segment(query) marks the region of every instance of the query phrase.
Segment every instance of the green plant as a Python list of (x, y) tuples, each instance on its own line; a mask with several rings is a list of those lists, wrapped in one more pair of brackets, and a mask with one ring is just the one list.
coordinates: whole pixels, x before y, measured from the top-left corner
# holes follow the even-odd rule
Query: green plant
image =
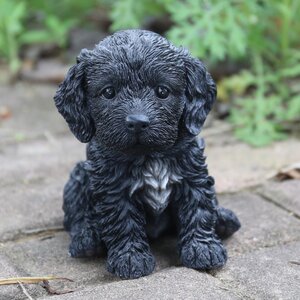
[(19, 71), (21, 64), (19, 56), (21, 48), (25, 45), (29, 45), (37, 43), (54, 43), (63, 48), (67, 46), (67, 36), (69, 31), (75, 24), (81, 20), (78, 16), (81, 16), (99, 2), (99, 0), (73, 1), (69, 0), (53, 1), (21, 0), (0, 0), (0, 57), (8, 61), (10, 70), (13, 75)]
[(67, 43), (67, 35), (70, 29), (75, 25), (76, 21), (72, 19), (68, 19), (64, 21), (60, 20), (56, 16), (52, 15), (47, 15), (43, 21), (42, 28), (40, 29), (36, 29), (25, 32), (20, 37), (20, 42), (23, 44), (46, 43), (55, 43), (62, 48), (66, 47)]
[(30, 8), (31, 12), (40, 14), (45, 17), (49, 15), (55, 16), (59, 19), (62, 20), (75, 19), (81, 22), (87, 14), (98, 6), (103, 3), (108, 5), (109, 1), (107, 0), (58, 0), (25, 0), (27, 4)]
[(300, 101), (299, 90), (291, 88), (292, 82), (300, 78), (300, 44), (299, 40), (300, 30), (300, 2), (296, 0), (263, 0), (257, 1), (221, 0), (167, 0), (139, 1), (137, 6), (133, 0), (116, 0), (112, 9), (113, 30), (141, 26), (149, 15), (156, 16), (162, 13), (168, 14), (174, 24), (166, 34), (174, 44), (181, 45), (189, 48), (193, 55), (203, 58), (210, 65), (215, 65), (226, 60), (235, 61), (243, 60), (249, 65), (248, 70), (222, 81), (221, 86), (222, 91), (229, 89), (234, 102), (230, 119), (234, 126), (237, 137), (255, 146), (261, 146), (285, 137), (283, 122), (299, 119), (300, 113)]
[(24, 30), (23, 21), (26, 15), (26, 7), (24, 2), (15, 3), (12, 1), (0, 0), (0, 55), (4, 57), (8, 60), (10, 70), (14, 73), (16, 73), (20, 66), (20, 60), (19, 62), (18, 52), (20, 45), (19, 37)]
[(114, 1), (110, 15), (113, 21), (111, 29), (116, 30), (124, 28), (134, 28), (139, 27), (147, 16), (156, 16), (161, 14), (164, 12), (163, 7), (160, 3), (160, 1), (154, 0), (145, 0), (141, 1), (129, 0), (122, 1)]
[(113, 21), (112, 30), (138, 27), (143, 25), (147, 17), (160, 15), (167, 13), (174, 24), (167, 33), (168, 38), (178, 45), (183, 45), (188, 48), (195, 56), (202, 57), (209, 57), (211, 62), (215, 62), (223, 60), (227, 57), (235, 59), (245, 55), (247, 44), (247, 38), (244, 33), (244, 27), (247, 25), (257, 21), (253, 16), (251, 19), (251, 12), (257, 9), (256, 1), (237, 1), (231, 0), (225, 1), (213, 0), (209, 1), (201, 0), (187, 0), (183, 1), (175, 0), (143, 0), (138, 2), (131, 0), (116, 0), (113, 5), (111, 15)]
[[(300, 54), (298, 37), (300, 32), (300, 22), (298, 18), (300, 11), (300, 3), (297, 1), (287, 1), (279, 2), (270, 0), (268, 10), (268, 19), (264, 24), (255, 26), (255, 28), (249, 31), (249, 49), (252, 79), (247, 81), (247, 86), (251, 87), (251, 91), (246, 93), (246, 97), (237, 97), (235, 101), (236, 106), (232, 109), (231, 116), (231, 120), (236, 127), (235, 134), (241, 139), (255, 146), (263, 146), (275, 140), (282, 139), (286, 137), (284, 130), (284, 123), (286, 122), (300, 119), (300, 99), (299, 90), (292, 89), (291, 84), (293, 79), (299, 80), (300, 74)], [(256, 43), (264, 39), (263, 47), (256, 47)], [(258, 18), (262, 18), (264, 11), (259, 11)]]
[[(300, 98), (299, 91), (294, 91), (289, 86), (288, 82), (290, 75), (300, 75), (299, 61), (294, 67), (285, 68), (274, 72), (274, 69), (263, 65), (259, 55), (254, 61), (254, 72), (248, 74), (248, 78), (246, 81), (245, 91), (248, 88), (253, 91), (247, 93), (248, 95), (244, 97), (238, 96), (235, 100), (235, 106), (231, 112), (231, 120), (236, 127), (235, 133), (238, 138), (255, 146), (263, 146), (268, 144), (274, 140), (279, 140), (285, 138), (284, 127), (284, 123), (288, 121), (299, 120), (300, 114)], [(234, 78), (228, 78), (227, 80), (228, 84)], [(243, 80), (243, 75), (241, 74), (240, 80)]]

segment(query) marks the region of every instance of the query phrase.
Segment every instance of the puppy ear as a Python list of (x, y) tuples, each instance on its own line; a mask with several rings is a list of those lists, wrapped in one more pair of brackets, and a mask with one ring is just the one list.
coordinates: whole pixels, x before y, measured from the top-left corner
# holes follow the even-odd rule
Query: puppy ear
[(95, 130), (94, 124), (92, 119), (90, 115), (89, 108), (86, 100), (84, 86), (84, 58), (89, 55), (89, 50), (83, 49), (77, 59), (77, 64), (70, 68), (64, 80), (60, 85), (54, 97), (55, 104), (59, 112), (60, 112), (67, 122), (71, 131), (75, 135), (78, 140), (85, 143), (90, 141), (94, 134)]
[(187, 80), (186, 95), (187, 99), (183, 117), (184, 117), (184, 122), (187, 129), (192, 135), (198, 135), (200, 132), (206, 118), (208, 114), (211, 109), (216, 98), (217, 92), (216, 86), (211, 76), (207, 71), (203, 63), (196, 59), (189, 57), (186, 63)]

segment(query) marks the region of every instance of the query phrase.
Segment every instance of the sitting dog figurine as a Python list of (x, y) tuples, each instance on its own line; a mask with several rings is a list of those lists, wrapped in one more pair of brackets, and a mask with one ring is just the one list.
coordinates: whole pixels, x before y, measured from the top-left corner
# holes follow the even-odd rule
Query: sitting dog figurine
[(183, 266), (200, 270), (219, 268), (226, 263), (227, 253), (220, 239), (231, 235), (241, 227), (239, 221), (233, 212), (218, 205), (214, 188), (214, 179), (208, 174), (204, 153), (204, 141), (197, 137), (216, 97), (216, 85), (200, 60), (191, 57), (187, 50), (178, 48), (156, 33), (142, 30), (124, 30), (104, 39), (92, 50), (83, 49), (77, 59), (77, 64), (71, 67), (54, 98), (58, 109), (79, 141), (87, 144), (87, 160), (76, 165), (64, 190), (64, 226), (71, 236), (70, 253), (72, 257), (96, 256), (102, 248), (107, 250), (107, 269), (122, 278), (136, 278), (150, 274), (154, 270), (155, 260), (151, 252), (148, 239), (156, 238), (166, 231), (174, 230), (178, 237), (178, 250)]

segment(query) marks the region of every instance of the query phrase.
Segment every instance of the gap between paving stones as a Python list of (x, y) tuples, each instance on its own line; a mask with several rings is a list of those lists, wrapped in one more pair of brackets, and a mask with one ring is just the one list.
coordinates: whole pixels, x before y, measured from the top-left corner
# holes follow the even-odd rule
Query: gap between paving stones
[(61, 226), (52, 226), (54, 227), (37, 228), (21, 230), (18, 231), (13, 233), (8, 233), (9, 237), (4, 239), (0, 242), (0, 246), (10, 242), (16, 242), (16, 243), (25, 241), (33, 239), (38, 239), (51, 237), (55, 234), (66, 230)]
[[(268, 196), (259, 190), (262, 186), (263, 187), (266, 182), (269, 182), (267, 181), (260, 184), (259, 184), (247, 187), (248, 188), (243, 188), (237, 191), (231, 192), (222, 192), (218, 193), (217, 191), (217, 197), (220, 196), (232, 196), (236, 195), (240, 193), (248, 192), (254, 194), (258, 196), (263, 200), (274, 205), (279, 208), (290, 214), (297, 219), (300, 220), (300, 215), (289, 209), (277, 202), (272, 199), (272, 197)], [(300, 185), (300, 181), (299, 179), (299, 183)]]
[(283, 210), (287, 212), (297, 219), (300, 220), (300, 215), (299, 215), (293, 211), (289, 209), (277, 202), (272, 199), (272, 197), (270, 197), (259, 191), (256, 191), (255, 193), (260, 196), (263, 200), (273, 204), (274, 205)]

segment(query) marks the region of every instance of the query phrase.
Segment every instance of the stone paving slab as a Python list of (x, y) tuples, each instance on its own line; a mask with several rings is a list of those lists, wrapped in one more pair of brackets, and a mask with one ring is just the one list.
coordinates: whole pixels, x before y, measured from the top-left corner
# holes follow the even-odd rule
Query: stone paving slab
[(223, 269), (215, 274), (216, 278), (220, 279), (225, 286), (229, 289), (236, 289), (247, 295), (252, 299), (273, 299), (296, 300), (300, 299), (300, 242), (260, 250), (253, 253), (243, 255), (232, 258), (229, 264)]
[[(228, 264), (231, 258), (242, 254), (252, 252), (266, 247), (270, 247), (295, 241), (300, 241), (300, 220), (282, 209), (253, 193), (244, 192), (239, 194), (223, 195), (219, 196), (218, 200), (221, 205), (234, 211), (240, 219), (242, 226), (240, 230), (224, 242), (228, 251), (229, 259)], [(176, 238), (170, 237), (163, 237), (158, 240), (154, 241), (154, 245), (159, 245), (158, 249), (164, 253), (171, 253), (169, 266), (176, 266), (180, 265), (176, 251)], [(162, 262), (166, 259), (165, 257)]]
[(61, 226), (63, 214), (62, 209), (62, 196), (63, 188), (75, 163), (85, 157), (85, 146), (74, 139), (66, 137), (58, 139), (54, 142), (42, 140), (33, 141), (29, 144), (25, 143), (7, 146), (0, 155), (0, 163), (2, 171), (0, 175), (0, 204), (1, 208), (0, 213), (0, 241), (7, 240), (20, 233), (25, 232), (29, 229), (45, 228), (51, 226)]
[[(41, 237), (26, 237), (17, 242), (7, 243), (3, 244), (1, 252), (6, 254), (15, 264), (20, 266), (24, 271), (32, 276), (43, 275), (52, 275), (67, 277), (75, 280), (74, 283), (65, 282), (51, 283), (53, 287), (61, 290), (68, 289), (77, 289), (84, 288), (89, 285), (101, 285), (120, 280), (106, 271), (105, 264), (105, 254), (98, 258), (88, 259), (75, 259), (68, 256), (68, 251), (69, 238), (66, 232), (59, 233), (50, 233)], [(284, 244), (300, 239), (300, 221), (296, 218), (273, 204), (263, 200), (259, 196), (247, 193), (242, 193), (238, 195), (221, 196), (219, 200), (221, 204), (235, 211), (238, 215), (243, 225), (242, 229), (226, 242), (229, 255), (227, 266), (231, 265), (236, 257), (246, 255), (266, 247), (270, 247), (275, 245)], [(171, 237), (164, 237), (151, 243), (151, 247), (158, 263), (154, 272), (157, 273), (164, 269), (180, 265), (176, 249), (176, 239)]]
[(43, 189), (43, 182), (48, 179), (60, 177), (62, 181), (65, 181), (76, 162), (85, 158), (85, 144), (82, 144), (70, 135), (65, 136), (67, 137), (49, 137), (49, 139), (41, 139), (32, 141), (29, 143), (23, 143), (7, 145), (4, 147), (0, 147), (0, 163), (1, 167), (0, 178), (0, 187), (4, 187), (8, 185), (12, 185), (16, 186), (21, 183), (41, 182), (41, 189)]
[(73, 300), (77, 299), (86, 300), (107, 299), (105, 300), (120, 299), (151, 299), (155, 300), (168, 299), (208, 299), (216, 300), (237, 299), (242, 299), (242, 297), (238, 297), (235, 293), (223, 288), (222, 284), (219, 281), (208, 274), (182, 267), (180, 268), (173, 268), (167, 269), (149, 276), (134, 280), (125, 280), (121, 282), (116, 282), (108, 284), (91, 287), (69, 294), (51, 297), (44, 297), (41, 299), (48, 299)]
[[(0, 278), (7, 278), (24, 276), (28, 275), (23, 272), (15, 268), (13, 265), (6, 256), (0, 253)], [(0, 299), (3, 300), (15, 300), (28, 299), (28, 298), (22, 291), (21, 286), (17, 285), (8, 285), (4, 286), (0, 286)], [(23, 285), (29, 294), (36, 297), (43, 296), (41, 295), (45, 294), (43, 289), (41, 286), (27, 285), (25, 284)]]
[(14, 238), (31, 230), (46, 230), (50, 227), (62, 227), (63, 212), (62, 209), (62, 194), (63, 184), (61, 180), (52, 182), (47, 180), (42, 184), (37, 183), (33, 184), (20, 184), (16, 186), (7, 187), (0, 190), (0, 204), (1, 208), (0, 213), (0, 242)]
[(106, 271), (105, 265), (106, 261), (104, 256), (97, 258), (85, 258), (79, 259), (72, 258), (68, 255), (69, 237), (66, 231), (54, 234), (49, 234), (38, 238), (26, 239), (22, 241), (11, 243), (7, 243), (1, 247), (1, 251), (7, 255), (7, 257), (31, 276), (45, 276), (52, 275), (64, 277), (74, 280), (74, 282), (62, 281), (51, 281), (50, 284), (52, 288), (61, 290), (76, 289), (92, 284), (102, 284), (113, 281), (118, 279)]
[(51, 58), (47, 59), (43, 59), (38, 61), (33, 69), (25, 69), (21, 71), (21, 78), (27, 81), (37, 83), (52, 83), (56, 86), (64, 80), (65, 76), (71, 65), (66, 65), (62, 64), (59, 60)]
[(53, 99), (54, 94), (57, 88), (57, 85), (49, 85), (43, 84), (39, 85), (21, 82), (19, 82), (12, 86), (0, 86), (0, 105), (8, 108), (11, 113), (11, 117), (0, 121), (0, 145), (6, 144), (8, 142), (14, 142), (24, 138), (25, 140), (35, 138), (48, 133), (69, 132), (66, 123), (56, 110)]
[(219, 196), (219, 203), (223, 206), (233, 210), (239, 218), (242, 225), (241, 229), (230, 238), (225, 241), (229, 256), (233, 257), (240, 254), (266, 247), (270, 247), (279, 244), (283, 244), (294, 241), (300, 241), (300, 221), (291, 214), (283, 210), (271, 203), (262, 199), (259, 195), (247, 192), (223, 196)]
[(266, 183), (263, 187), (259, 188), (259, 193), (264, 196), (271, 201), (279, 205), (292, 212), (300, 218), (300, 180), (289, 180), (281, 182), (270, 182)]
[[(68, 255), (69, 237), (67, 232), (60, 232), (58, 233), (46, 233), (40, 237), (28, 237), (17, 242), (7, 243), (2, 245), (1, 252), (6, 254), (9, 258), (17, 264), (25, 271), (32, 276), (45, 275), (52, 275), (66, 277), (74, 280), (74, 283), (68, 282), (55, 282), (51, 283), (55, 288), (66, 289), (74, 289), (92, 284), (104, 284), (108, 282), (121, 280), (106, 271), (106, 254), (104, 253), (98, 257), (87, 259), (89, 258), (79, 259), (72, 258)], [(156, 259), (156, 264), (155, 273), (163, 269), (180, 265), (179, 259), (177, 253), (176, 238), (165, 237), (155, 242), (151, 243), (151, 247)]]
[[(218, 144), (218, 139), (224, 139), (224, 137), (217, 135), (206, 140), (207, 147), (205, 153), (207, 156), (207, 161), (210, 174), (215, 177), (216, 185), (216, 189), (218, 193), (222, 193), (235, 192), (251, 186), (261, 185), (268, 179), (275, 175), (281, 168), (299, 161), (300, 156), (299, 152), (300, 146), (300, 140), (295, 139), (291, 139), (274, 143), (266, 147), (260, 148), (254, 148), (246, 144), (240, 142), (225, 144)], [(225, 136), (231, 137), (228, 132)]]

